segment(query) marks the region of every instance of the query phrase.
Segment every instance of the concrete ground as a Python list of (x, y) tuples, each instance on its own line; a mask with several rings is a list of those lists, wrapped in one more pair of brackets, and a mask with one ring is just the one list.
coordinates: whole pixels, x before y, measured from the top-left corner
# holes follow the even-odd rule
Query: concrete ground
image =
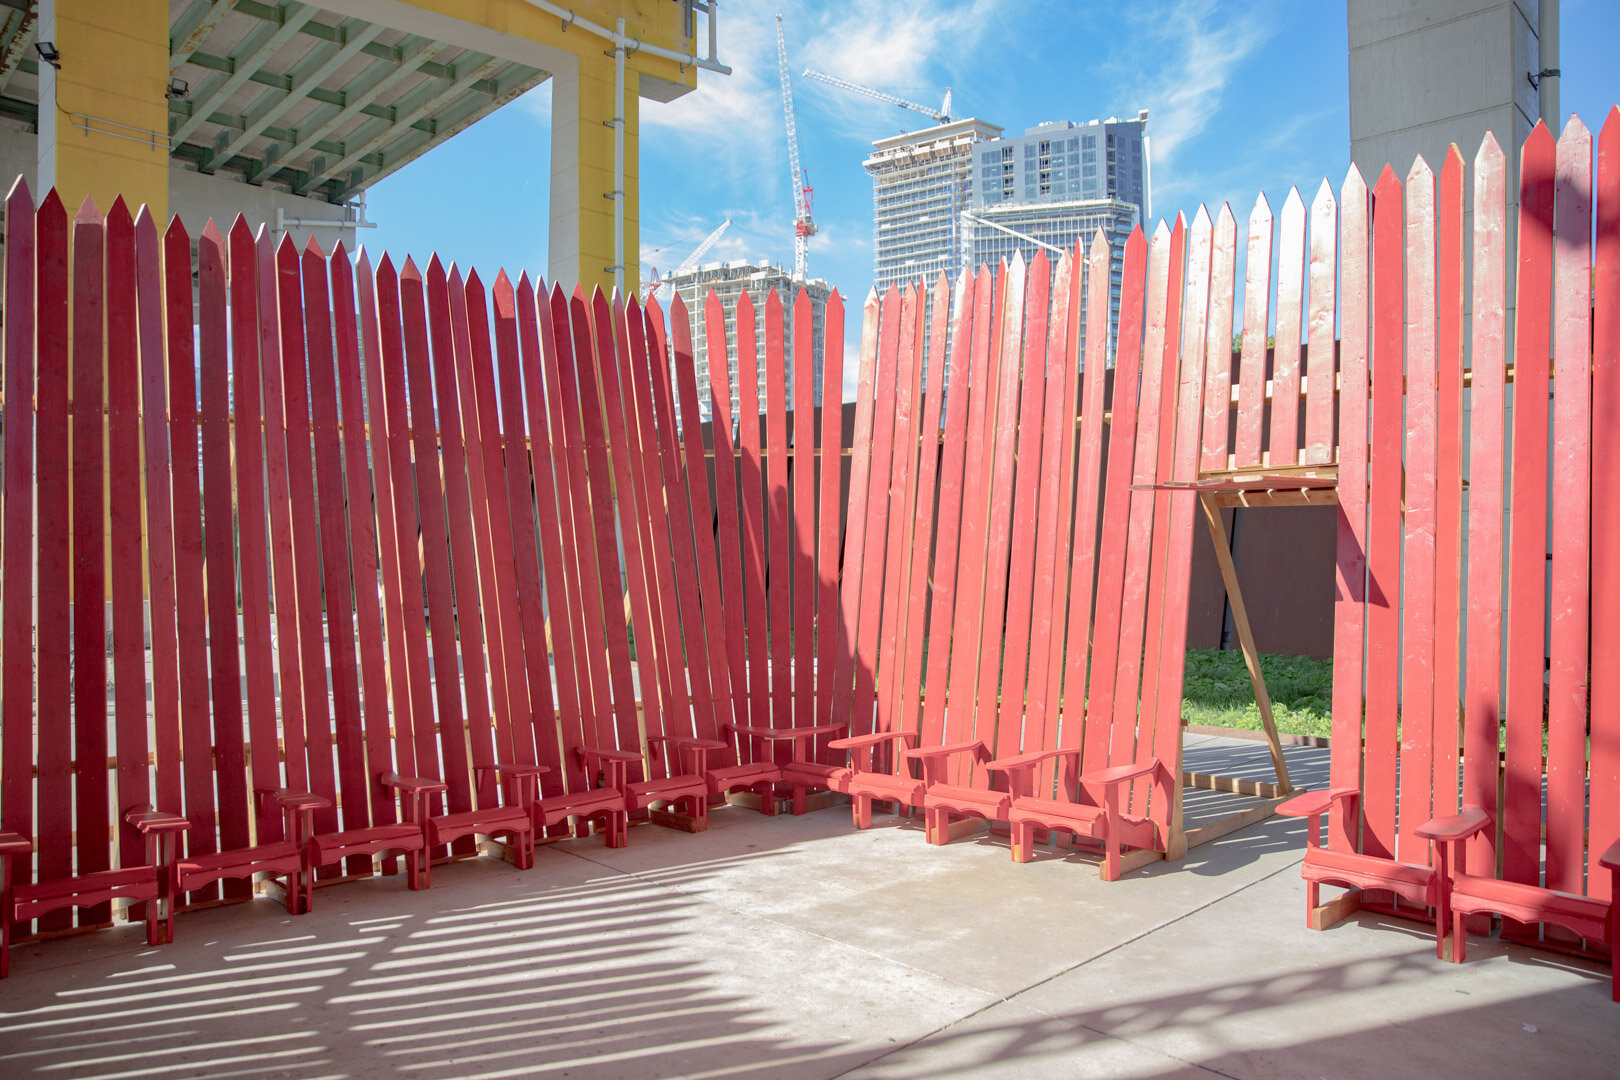
[[(292, 919), (268, 900), (180, 915), (175, 944), (147, 950), (137, 926), (17, 947), (0, 994), (0, 1077), (372, 1077), (783, 1078), (1202, 1077), (1620, 1077), (1620, 1005), (1610, 1003), (1607, 968), (1476, 938), (1464, 966), (1438, 961), (1424, 928), (1363, 913), (1324, 933), (1303, 929), (1302, 822), (1274, 818), (1109, 884), (1097, 880), (1094, 856), (1046, 850), (1033, 864), (1013, 865), (1004, 839), (978, 835), (939, 849), (924, 844), (919, 824), (881, 816), (872, 831), (853, 832), (844, 807), (773, 819), (736, 807), (716, 810), (710, 831), (696, 836), (639, 826), (618, 852), (590, 839), (547, 845), (529, 873), (488, 858), (436, 868), (432, 891), (411, 894), (396, 877), (319, 890), (314, 913)], [(1320, 771), (1322, 751), (1289, 751), (1300, 782)], [(1189, 741), (1189, 754), (1261, 752)]]

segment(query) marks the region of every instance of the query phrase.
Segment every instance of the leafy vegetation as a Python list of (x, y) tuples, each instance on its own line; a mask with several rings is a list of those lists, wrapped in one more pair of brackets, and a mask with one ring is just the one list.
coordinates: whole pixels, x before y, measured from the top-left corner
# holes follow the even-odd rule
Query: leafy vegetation
[[(1191, 724), (1255, 730), (1263, 728), (1248, 671), (1241, 650), (1188, 650), (1185, 672), (1183, 716)], [(1261, 654), (1261, 668), (1272, 703), (1275, 722), (1280, 733), (1327, 737), (1331, 733), (1332, 661), (1277, 654)]]

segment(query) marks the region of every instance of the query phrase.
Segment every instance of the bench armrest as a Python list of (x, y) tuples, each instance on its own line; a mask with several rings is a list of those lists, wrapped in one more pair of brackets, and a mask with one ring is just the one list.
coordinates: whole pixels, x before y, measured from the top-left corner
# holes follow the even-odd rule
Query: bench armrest
[(594, 760), (606, 762), (640, 763), (642, 758), (639, 752), (583, 747), (578, 751), (582, 758), (587, 762)]
[(1107, 768), (1083, 775), (1081, 779), (1082, 784), (1089, 786), (1112, 786), (1151, 775), (1165, 770), (1162, 764), (1156, 757), (1147, 760)]
[(1287, 816), (1310, 817), (1319, 815), (1327, 811), (1336, 801), (1345, 800), (1351, 803), (1360, 796), (1359, 788), (1341, 787), (1306, 792), (1282, 803), (1276, 809), (1276, 813)]
[(828, 724), (809, 727), (779, 728), (759, 727), (728, 722), (721, 727), (739, 735), (767, 740), (798, 740), (837, 733), (847, 729), (847, 723)]
[(309, 792), (286, 788), (275, 789), (263, 788), (255, 788), (255, 795), (284, 810), (303, 811), (310, 811), (327, 808), (332, 804), (329, 799)]
[(648, 739), (649, 744), (665, 743), (674, 748), (708, 750), (723, 750), (727, 749), (728, 744), (722, 741), (686, 736), (653, 736)]
[(182, 816), (155, 810), (148, 807), (141, 807), (125, 813), (125, 821), (145, 835), (162, 834), (177, 834), (190, 828), (189, 822)]
[(1435, 842), (1460, 841), (1481, 831), (1490, 825), (1490, 819), (1480, 807), (1470, 805), (1458, 814), (1432, 820), (1416, 829), (1417, 835)]
[(1616, 871), (1620, 871), (1620, 837), (1599, 857), (1599, 863), (1605, 868)]
[(1078, 746), (1041, 751), (1035, 751), (1011, 757), (992, 760), (986, 763), (986, 768), (993, 771), (1010, 772), (1035, 766), (1047, 760), (1064, 756), (1079, 756), (1082, 751)]
[(915, 742), (918, 738), (917, 732), (884, 732), (843, 738), (830, 741), (827, 746), (833, 749), (859, 749), (873, 747), (896, 740), (900, 740), (909, 744)]
[(0, 833), (0, 858), (22, 855), (26, 853), (31, 853), (33, 849), (33, 842), (31, 838), (23, 834), (8, 831)]
[(480, 773), (490, 772), (499, 777), (509, 777), (514, 778), (545, 775), (551, 771), (547, 766), (535, 764), (498, 763), (486, 765), (476, 765), (474, 770)]
[(395, 772), (385, 772), (379, 776), (379, 782), (386, 787), (411, 795), (440, 793), (447, 790), (447, 785), (443, 780), (404, 776)]
[(945, 745), (906, 749), (901, 752), (901, 756), (906, 759), (927, 759), (953, 756), (969, 752), (982, 761), (988, 758), (990, 752), (981, 739), (975, 741)]

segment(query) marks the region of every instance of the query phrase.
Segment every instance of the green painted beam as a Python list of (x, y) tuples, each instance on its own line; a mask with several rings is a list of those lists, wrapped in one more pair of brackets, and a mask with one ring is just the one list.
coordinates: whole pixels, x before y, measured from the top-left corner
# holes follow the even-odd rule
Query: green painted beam
[(184, 142), (202, 121), (201, 117), (221, 108), (236, 91), (248, 82), (252, 73), (256, 71), (288, 41), (316, 14), (316, 9), (302, 4), (290, 4), (281, 9), (284, 20), (277, 25), (265, 27), (245, 40), (241, 50), (230, 57), (232, 73), (203, 90), (197, 113), (170, 135), (174, 143)]

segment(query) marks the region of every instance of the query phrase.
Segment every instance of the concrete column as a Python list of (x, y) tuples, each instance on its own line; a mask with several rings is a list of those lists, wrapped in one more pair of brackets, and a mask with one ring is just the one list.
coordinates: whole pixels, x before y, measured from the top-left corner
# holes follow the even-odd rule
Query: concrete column
[(624, 253), (614, 251), (615, 180), (614, 169), (615, 70), (611, 46), (605, 50), (580, 54), (572, 71), (553, 73), (549, 275), (566, 289), (578, 284), (612, 289), (615, 264), (624, 263), (626, 290), (636, 290), (639, 279), (639, 75), (627, 69), (624, 97)]
[(53, 43), (60, 54), (60, 71), (41, 60), (37, 175), (40, 195), (53, 184), (72, 214), (88, 193), (103, 211), (122, 193), (133, 214), (145, 202), (160, 223), (167, 219), (169, 166), (167, 97), (169, 6), (165, 0), (40, 0), (37, 41)]

